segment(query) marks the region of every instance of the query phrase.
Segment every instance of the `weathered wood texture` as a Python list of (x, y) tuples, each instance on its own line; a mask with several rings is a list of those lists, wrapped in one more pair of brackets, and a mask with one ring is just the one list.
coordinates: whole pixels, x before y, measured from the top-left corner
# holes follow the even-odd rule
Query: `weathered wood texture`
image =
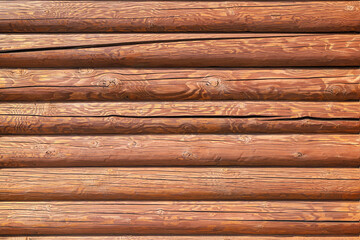
[(0, 234), (34, 234), (38, 235), (47, 234), (181, 234), (208, 234), (212, 235), (231, 234), (273, 234), (332, 235), (336, 234), (347, 235), (356, 235), (360, 234), (359, 209), (359, 202), (238, 202), (233, 202), (0, 202), (0, 210)]
[(360, 168), (227, 168), (156, 168), (152, 167), (142, 168), (86, 168), (6, 168), (0, 169), (0, 201), (19, 201), (32, 200), (36, 201), (59, 200), (301, 200), (358, 200), (360, 196), (359, 176)]
[(358, 101), (360, 97), (360, 72), (359, 68), (347, 69), (314, 69), (307, 69), (78, 69), (55, 69), (51, 70), (35, 69), (0, 69), (0, 101), (109, 101), (113, 100), (122, 101), (188, 100), (281, 100), (304, 101), (347, 101), (351, 100)]
[(309, 102), (305, 104), (301, 102), (215, 102), (115, 102), (39, 103), (0, 103), (0, 130), (0, 134), (114, 134), (189, 133), (217, 133), (221, 134), (230, 133), (359, 133), (360, 126), (359, 115), (359, 102), (328, 102), (324, 103), (314, 102)]
[(275, 34), (116, 34), (76, 34), (50, 35), (42, 34), (23, 35), (10, 34), (1, 36), (0, 67), (54, 67), (61, 68), (68, 67), (72, 68), (79, 67), (280, 67), (335, 66), (352, 66), (356, 67), (360, 65), (360, 36), (356, 34)]
[(53, 167), (94, 166), (289, 166), (312, 167), (360, 167), (360, 135), (354, 135), (143, 135), (132, 135), (128, 136), (0, 136), (0, 167)]
[(69, 240), (87, 239), (92, 240), (102, 240), (100, 239), (109, 240), (192, 240), (196, 239), (201, 240), (261, 240), (325, 240), (358, 240), (358, 236), (350, 236), (340, 235), (336, 237), (326, 236), (284, 236), (280, 235), (274, 236), (229, 236), (230, 235), (224, 236), (167, 236), (144, 236), (126, 235), (116, 236), (111, 236), (37, 236), (15, 237), (0, 237), (0, 240), (62, 240), (60, 239)]
[(360, 31), (360, 4), (355, 1), (267, 1), (240, 1), (224, 2), (220, 1), (210, 2), (196, 2), (190, 1), (178, 2), (168, 1), (156, 2), (120, 1), (116, 2), (98, 1), (5, 1), (0, 4), (0, 32), (129, 32), (349, 32)]

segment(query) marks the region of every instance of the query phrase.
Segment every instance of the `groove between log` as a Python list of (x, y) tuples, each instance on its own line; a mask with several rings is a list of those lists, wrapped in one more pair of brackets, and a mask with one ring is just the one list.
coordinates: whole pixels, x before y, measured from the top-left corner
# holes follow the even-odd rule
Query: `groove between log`
[(343, 240), (358, 240), (358, 236), (348, 236), (340, 235), (336, 237), (322, 236), (283, 236), (279, 235), (275, 236), (217, 236), (172, 236), (152, 236), (154, 235), (146, 236), (140, 236), (128, 235), (116, 236), (111, 236), (37, 236), (15, 237), (0, 237), (0, 240), (53, 240), (66, 239), (72, 240), (83, 239), (98, 240), (102, 239), (107, 240), (146, 240), (162, 240), (166, 239), (173, 240), (192, 240), (195, 238), (201, 240), (209, 239), (210, 240), (255, 240), (253, 239), (262, 240), (278, 240), (276, 239), (285, 240), (338, 240), (339, 238)]

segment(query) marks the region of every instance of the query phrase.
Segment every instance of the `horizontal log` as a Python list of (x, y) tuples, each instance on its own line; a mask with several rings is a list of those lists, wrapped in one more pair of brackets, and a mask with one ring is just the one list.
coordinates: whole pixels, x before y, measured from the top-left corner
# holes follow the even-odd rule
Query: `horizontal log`
[(17, 237), (0, 237), (0, 240), (57, 240), (61, 239), (68, 240), (87, 239), (92, 240), (102, 240), (100, 239), (109, 240), (192, 240), (196, 239), (201, 240), (238, 240), (291, 240), (340, 240), (358, 240), (358, 236), (352, 236), (338, 235), (337, 237), (325, 236), (283, 236), (279, 235), (275, 236), (258, 236), (260, 235), (252, 236), (228, 236), (230, 235), (222, 236), (172, 236), (153, 236), (155, 235), (147, 236), (136, 236), (132, 235), (110, 236), (39, 236), (31, 235), (33, 236)]
[(308, 69), (179, 69), (68, 69), (54, 70), (34, 69), (0, 69), (0, 101), (109, 101), (113, 100), (120, 101), (197, 100), (279, 100), (302, 101), (358, 101), (360, 97), (360, 72), (359, 68), (349, 69), (313, 69)]
[(0, 32), (7, 32), (134, 32), (349, 32), (360, 31), (360, 6), (358, 2), (350, 1), (285, 1), (265, 2), (261, 1), (201, 2), (185, 1), (181, 2), (173, 1), (158, 2), (116, 1), (111, 2), (93, 1), (34, 1), (30, 3), (26, 1), (5, 1), (0, 6)]
[(0, 36), (0, 67), (54, 67), (58, 68), (93, 67), (222, 67), (292, 67), (325, 66), (349, 66), (358, 67), (360, 63), (360, 36), (356, 34), (227, 34), (91, 34), (69, 34), (61, 35), (41, 34), (19, 35), (14, 33)]
[(359, 114), (360, 115), (358, 102), (276, 102), (244, 102), (227, 101), (223, 102), (118, 102), (34, 103), (0, 103), (0, 122), (4, 123), (0, 128), (0, 134), (132, 134), (197, 133), (217, 133), (221, 134), (230, 133), (358, 133), (360, 128)]
[(360, 135), (319, 135), (154, 135), (104, 136), (0, 136), (0, 167), (50, 167), (95, 166), (274, 166), (321, 167), (360, 167)]
[(1, 221), (0, 230), (0, 235), (13, 235), (32, 234), (36, 235), (51, 234), (177, 234), (215, 235), (230, 234), (271, 235), (275, 234), (284, 235), (292, 234), (313, 235), (358, 235), (360, 228), (358, 206), (358, 202), (250, 202), (145, 202), (140, 202), (0, 202), (0, 217)]
[(319, 199), (328, 200), (358, 200), (360, 196), (359, 176), (360, 168), (252, 168), (156, 168), (152, 167), (142, 168), (93, 168), (6, 168), (0, 169), (0, 201), (23, 201), (32, 200), (36, 201), (65, 200), (315, 200)]

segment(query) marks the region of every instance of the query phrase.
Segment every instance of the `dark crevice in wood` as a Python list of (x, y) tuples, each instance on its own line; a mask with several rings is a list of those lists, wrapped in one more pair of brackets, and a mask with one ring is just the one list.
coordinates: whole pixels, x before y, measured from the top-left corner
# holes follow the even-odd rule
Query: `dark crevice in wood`
[[(309, 34), (295, 34), (293, 35), (278, 35), (266, 36), (256, 36), (252, 35), (248, 37), (245, 36), (241, 37), (222, 37), (214, 38), (216, 37), (209, 38), (203, 37), (205, 38), (196, 38), (172, 39), (164, 40), (134, 41), (118, 43), (94, 44), (85, 45), (67, 46), (52, 47), (40, 48), (30, 48), (18, 49), (4, 50), (0, 50), (0, 54), (3, 53), (11, 53), (28, 52), (49, 51), (56, 50), (79, 49), (95, 48), (112, 47), (120, 46), (139, 45), (162, 43), (190, 42), (199, 41), (206, 41), (225, 40), (248, 39), (254, 39), (277, 38), (285, 38), (305, 36), (309, 36)], [(308, 47), (307, 45), (302, 47)], [(328, 35), (330, 34), (325, 34)]]
[(360, 121), (360, 118), (322, 118), (318, 117), (302, 116), (304, 117), (288, 118), (283, 118), (269, 119), (264, 121), (285, 121), (308, 120), (328, 121)]
[(182, 115), (176, 116), (146, 116), (124, 115), (119, 115), (115, 114), (107, 115), (83, 115), (85, 116), (79, 115), (56, 115), (50, 116), (46, 115), (26, 114), (0, 114), (0, 116), (15, 116), (38, 117), (50, 117), (48, 118), (54, 117), (75, 118), (79, 117), (92, 118), (106, 118), (110, 117), (129, 118), (137, 118), (141, 119), (145, 118), (149, 119), (156, 118), (165, 118), (163, 119), (172, 118), (180, 119), (187, 118), (206, 118), (219, 119), (223, 118), (228, 119), (239, 119), (262, 118), (271, 118), (262, 121), (294, 121), (305, 120), (328, 121), (360, 121), (360, 118), (324, 118), (307, 116), (291, 118), (286, 118), (285, 116), (273, 115), (250, 115), (242, 116), (220, 115), (202, 115), (180, 116)]
[(244, 119), (249, 118), (266, 118), (281, 117), (283, 116), (273, 115), (253, 115), (241, 116), (221, 115), (215, 115), (217, 116), (211, 115), (202, 115), (182, 116), (142, 116), (122, 115), (113, 114), (109, 115), (102, 115), (104, 116), (98, 115), (88, 115), (84, 116), (78, 115), (68, 115), (64, 116), (60, 115), (56, 116), (57, 115), (51, 116), (44, 115), (28, 114), (0, 114), (0, 116), (17, 116), (38, 117), (61, 117), (74, 118), (78, 117), (95, 118), (119, 117), (122, 118), (152, 118), (180, 118), (178, 119), (185, 118), (241, 118), (239, 119), (244, 118)]
[[(273, 78), (275, 77), (269, 78), (261, 78), (243, 79), (233, 79), (223, 80), (226, 81), (253, 81), (270, 80), (290, 80), (294, 79), (298, 80), (305, 79), (330, 79), (335, 78), (352, 77), (357, 77), (360, 75), (345, 75), (343, 76), (326, 76), (308, 77), (293, 77), (285, 78), (279, 77)], [(341, 83), (344, 84), (360, 84), (360, 80), (359, 83)]]
[(177, 8), (159, 9), (155, 9), (158, 10), (162, 11), (165, 10), (165, 11), (172, 10), (207, 10), (207, 9), (211, 10), (224, 9), (249, 8), (260, 8), (269, 7), (273, 8), (278, 7), (290, 7), (299, 6), (310, 5), (308, 4), (286, 4), (282, 5), (258, 5), (250, 6), (242, 5), (227, 7), (210, 7), (206, 8), (202, 7), (181, 8)]
[(70, 86), (52, 85), (37, 85), (35, 86), (23, 86), (5, 87), (0, 87), (0, 89), (11, 89), (28, 88), (87, 88), (91, 87), (100, 88), (108, 87), (111, 85), (92, 85), (78, 86), (74, 85)]

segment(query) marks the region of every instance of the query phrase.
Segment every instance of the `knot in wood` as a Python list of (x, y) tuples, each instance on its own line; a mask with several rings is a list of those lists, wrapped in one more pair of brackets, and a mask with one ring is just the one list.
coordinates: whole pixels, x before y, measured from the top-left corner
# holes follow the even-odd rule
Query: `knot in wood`
[(239, 140), (245, 144), (249, 144), (247, 143), (251, 142), (252, 138), (248, 136), (242, 136), (244, 137), (239, 137)]
[(206, 80), (206, 86), (210, 86), (215, 87), (219, 86), (221, 81), (219, 78), (211, 76), (207, 76), (209, 77), (205, 77), (204, 80)]
[(135, 141), (130, 141), (128, 144), (129, 149), (130, 148), (133, 148), (137, 146), (137, 142)]
[(184, 159), (188, 159), (192, 157), (192, 153), (188, 152), (189, 151), (184, 151), (182, 155)]
[(163, 209), (159, 209), (156, 211), (158, 215), (163, 215), (164, 214), (164, 210)]
[(293, 155), (295, 155), (295, 157), (299, 158), (304, 156), (304, 154), (300, 152), (297, 152)]
[(351, 5), (347, 5), (345, 8), (346, 11), (354, 11), (355, 9), (355, 7)]
[(344, 91), (343, 87), (336, 85), (331, 85), (325, 90), (331, 93), (333, 95), (345, 94), (345, 89)]
[(96, 148), (100, 146), (100, 143), (97, 141), (93, 141), (92, 144), (93, 147)]
[(97, 85), (101, 87), (105, 87), (116, 86), (119, 84), (119, 80), (115, 77), (109, 76), (104, 76), (98, 83)]

